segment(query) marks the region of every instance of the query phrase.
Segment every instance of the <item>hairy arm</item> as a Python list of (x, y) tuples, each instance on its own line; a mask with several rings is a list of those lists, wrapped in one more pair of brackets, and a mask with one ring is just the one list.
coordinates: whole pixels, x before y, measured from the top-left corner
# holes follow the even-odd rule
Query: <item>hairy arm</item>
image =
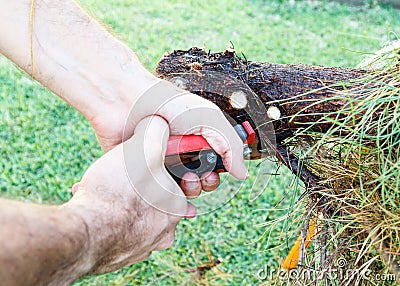
[[(132, 50), (114, 37), (88, 15), (72, 0), (37, 0), (34, 9), (32, 41), (32, 48), (30, 42), (30, 16), (32, 0), (0, 0), (0, 51), (28, 73), (32, 73), (31, 47), (34, 55), (34, 78), (40, 82), (62, 98), (85, 116), (94, 127), (100, 140), (115, 140), (122, 137), (122, 128), (127, 118), (129, 110), (139, 95), (159, 80), (143, 67)], [(106, 151), (120, 142), (100, 142)]]
[[(20, 285), (65, 285), (86, 274), (110, 272), (145, 259), (155, 250), (161, 250), (172, 246), (176, 225), (183, 216), (191, 217), (195, 216), (194, 209), (187, 202), (182, 190), (177, 186), (164, 168), (161, 153), (165, 151), (168, 135), (168, 123), (157, 116), (147, 118), (138, 124), (133, 137), (109, 151), (94, 163), (85, 173), (78, 189), (71, 200), (60, 206), (43, 206), (0, 199), (0, 284), (9, 286)], [(150, 157), (151, 163), (145, 164)]]
[[(131, 50), (104, 29), (90, 17), (72, 0), (35, 0), (32, 42), (30, 46), (30, 15), (33, 0), (0, 0), (0, 51), (30, 74), (32, 70), (31, 49), (34, 55), (35, 78), (65, 100), (86, 117), (93, 127), (104, 150), (108, 151), (132, 135), (135, 124), (145, 117), (155, 114), (164, 117), (171, 127), (172, 136), (190, 133), (201, 135), (207, 140), (216, 152), (222, 156), (225, 167), (234, 176), (243, 180), (248, 175), (243, 160), (243, 144), (230, 124), (218, 107), (206, 100), (184, 91), (169, 87), (166, 83), (159, 85), (156, 93), (143, 95), (160, 80), (145, 69)], [(141, 112), (133, 117), (128, 116), (133, 106)], [(207, 110), (207, 115), (199, 110)], [(215, 172), (213, 178), (218, 179)], [(168, 90), (173, 92), (168, 94)]]
[[(80, 9), (73, 0), (37, 0), (35, 6), (32, 48), (30, 44), (30, 22), (31, 0), (0, 0), (0, 51), (28, 73), (32, 72), (31, 47), (34, 53), (34, 78), (50, 89), (83, 114), (93, 126), (104, 150), (108, 151), (88, 172), (82, 181), (82, 188), (73, 199), (62, 207), (41, 206), (0, 200), (0, 283), (6, 281), (5, 285), (65, 284), (87, 273), (99, 273), (114, 270), (144, 259), (154, 250), (163, 249), (171, 245), (176, 224), (186, 211), (186, 201), (182, 193), (171, 199), (168, 192), (156, 197), (159, 202), (176, 207), (182, 216), (168, 215), (140, 201), (131, 186), (132, 182), (126, 178), (122, 147), (116, 146), (121, 142), (125, 124), (132, 106), (146, 90), (160, 80), (144, 69), (133, 52), (110, 34)], [(163, 95), (158, 103), (146, 108), (146, 103), (174, 88), (163, 86), (153, 98), (144, 100), (137, 110), (147, 110), (140, 115), (144, 118), (155, 113), (152, 106), (163, 106), (164, 113), (160, 115), (167, 120), (174, 134), (184, 134), (188, 130), (205, 137), (216, 151), (223, 156), (227, 169), (238, 178), (246, 178), (246, 169), (243, 163), (243, 147), (241, 141), (220, 110), (209, 102), (191, 94), (185, 93), (178, 97), (171, 96), (175, 100), (163, 102)], [(136, 164), (135, 174), (142, 172), (134, 186), (139, 190), (146, 190), (153, 195), (160, 187), (153, 174), (161, 175), (169, 190), (181, 191), (165, 171), (160, 149), (154, 148), (148, 152), (157, 159), (157, 172), (146, 172), (146, 165)], [(136, 136), (130, 149), (135, 153), (130, 158), (143, 157), (144, 148), (138, 148), (142, 142)], [(163, 133), (154, 133), (151, 142), (157, 142)], [(177, 113), (181, 114), (177, 124), (171, 123)], [(100, 192), (97, 187), (100, 180), (106, 191)], [(209, 117), (197, 111), (207, 110), (213, 115)], [(132, 126), (130, 134), (125, 134), (128, 139), (136, 126)], [(197, 186), (201, 183), (196, 175)], [(175, 92), (181, 94), (181, 89)]]
[(88, 234), (83, 220), (64, 209), (54, 206), (43, 206), (0, 199), (0, 276), (2, 285), (36, 285), (55, 284), (60, 285), (68, 283), (87, 272), (90, 265), (88, 257)]

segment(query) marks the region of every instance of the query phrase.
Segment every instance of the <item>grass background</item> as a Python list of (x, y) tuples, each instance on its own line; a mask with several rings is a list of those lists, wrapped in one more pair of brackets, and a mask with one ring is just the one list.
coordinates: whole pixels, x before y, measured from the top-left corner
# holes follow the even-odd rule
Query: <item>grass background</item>
[[(384, 42), (400, 33), (400, 12), (391, 8), (374, 5), (352, 7), (334, 2), (306, 1), (230, 1), (226, 0), (218, 1), (106, 0), (81, 0), (82, 5), (135, 51), (146, 67), (154, 71), (157, 62), (166, 50), (187, 49), (192, 46), (203, 46), (214, 51), (224, 50), (233, 43), (237, 51), (245, 54), (247, 59), (280, 63), (303, 63), (347, 67), (353, 67), (359, 62), (363, 54), (379, 49)], [(267, 267), (276, 268), (280, 260), (287, 252), (292, 242), (285, 236), (289, 226), (283, 222), (279, 222), (267, 232), (264, 223), (277, 218), (286, 212), (280, 209), (290, 208), (302, 190), (294, 188), (294, 180), (286, 171), (278, 170), (279, 176), (270, 177), (269, 173), (277, 171), (275, 166), (267, 161), (259, 165), (254, 162), (251, 166), (252, 177), (229, 203), (216, 212), (190, 220), (185, 220), (178, 226), (176, 242), (172, 249), (155, 253), (146, 261), (110, 274), (84, 278), (76, 281), (75, 285), (178, 285), (193, 282), (192, 275), (181, 270), (187, 267), (194, 267), (208, 260), (206, 248), (210, 249), (214, 258), (220, 257), (224, 260), (218, 269), (231, 275), (224, 280), (212, 271), (207, 274), (210, 285), (254, 285), (259, 283), (254, 273), (258, 270)], [(77, 181), (92, 162), (102, 154), (90, 127), (81, 115), (17, 69), (6, 58), (0, 57), (0, 197), (44, 203), (62, 203), (70, 198), (70, 187)], [(236, 191), (240, 183), (230, 178), (220, 188)], [(251, 186), (258, 171), (265, 178), (264, 182)], [(252, 199), (254, 193), (264, 190), (258, 198)]]

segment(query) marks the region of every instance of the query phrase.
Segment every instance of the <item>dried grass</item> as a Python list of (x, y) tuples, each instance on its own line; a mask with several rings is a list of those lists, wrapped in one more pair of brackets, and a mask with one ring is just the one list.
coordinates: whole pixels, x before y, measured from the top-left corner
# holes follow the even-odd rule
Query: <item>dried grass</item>
[[(333, 124), (325, 134), (312, 132), (310, 128), (298, 131), (294, 137), (285, 142), (291, 152), (296, 154), (307, 168), (320, 177), (319, 188), (309, 191), (300, 203), (304, 205), (302, 209), (306, 224), (311, 220), (317, 220), (317, 230), (314, 240), (314, 247), (309, 250), (304, 249), (300, 252), (299, 269), (329, 270), (341, 268), (337, 264), (339, 258), (347, 263), (343, 269), (358, 269), (359, 273), (351, 277), (347, 276), (332, 280), (324, 276), (318, 283), (326, 284), (347, 285), (369, 284), (374, 285), (394, 285), (393, 276), (388, 276), (392, 281), (381, 282), (378, 278), (378, 274), (396, 274), (396, 280), (400, 283), (400, 114), (400, 41), (396, 41), (363, 62), (362, 67), (372, 69), (365, 78), (358, 79), (354, 89), (341, 91), (334, 97), (326, 100), (343, 100), (346, 107), (338, 112), (324, 115), (318, 122), (312, 122), (311, 126), (329, 121)], [(368, 274), (369, 280), (361, 279), (361, 270)], [(309, 285), (312, 279), (301, 279), (301, 284)], [(327, 89), (335, 87), (327, 85)]]

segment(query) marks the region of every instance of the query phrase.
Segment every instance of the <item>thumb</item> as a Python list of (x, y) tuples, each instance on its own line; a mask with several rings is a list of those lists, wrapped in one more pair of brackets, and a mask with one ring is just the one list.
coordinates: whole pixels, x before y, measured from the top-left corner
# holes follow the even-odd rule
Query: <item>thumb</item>
[(129, 140), (124, 143), (124, 156), (127, 174), (132, 185), (137, 193), (149, 204), (160, 211), (177, 216), (185, 216), (187, 209), (187, 203), (185, 195), (179, 187), (168, 173), (164, 165), (164, 160), (169, 134), (169, 127), (167, 122), (162, 118), (158, 116), (149, 116), (141, 120), (136, 127), (134, 136)]

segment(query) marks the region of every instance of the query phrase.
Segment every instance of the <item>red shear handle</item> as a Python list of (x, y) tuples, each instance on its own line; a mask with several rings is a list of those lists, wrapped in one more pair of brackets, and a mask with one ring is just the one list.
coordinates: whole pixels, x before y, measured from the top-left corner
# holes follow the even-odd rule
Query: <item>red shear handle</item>
[[(168, 143), (166, 152), (166, 156), (180, 154), (182, 154), (199, 151), (207, 149), (212, 149), (208, 142), (200, 135), (186, 135), (182, 136), (170, 136)], [(243, 142), (250, 145), (254, 143), (256, 136), (256, 134), (251, 125), (247, 120), (241, 124), (234, 126), (236, 131)]]
[(183, 154), (192, 152), (199, 151), (206, 149), (212, 149), (208, 142), (202, 136), (198, 135), (185, 135), (183, 136), (171, 136), (170, 135), (169, 140), (167, 145), (166, 156), (178, 154)]
[[(206, 140), (201, 135), (186, 135), (182, 136), (170, 136), (167, 146), (166, 155), (166, 166), (168, 171), (175, 181), (179, 184), (183, 175), (188, 172), (192, 172), (198, 175), (199, 177), (206, 172), (225, 172), (226, 170), (223, 164), (222, 157), (215, 153), (215, 152)], [(251, 148), (247, 145), (255, 142), (256, 135), (249, 122), (246, 121), (241, 124), (235, 125), (234, 128), (238, 135), (244, 143), (244, 155), (246, 158), (251, 155)], [(181, 161), (181, 155), (187, 155), (192, 156), (193, 160), (189, 160)], [(175, 157), (174, 155), (178, 155), (176, 160), (174, 160), (167, 162), (168, 156)]]

